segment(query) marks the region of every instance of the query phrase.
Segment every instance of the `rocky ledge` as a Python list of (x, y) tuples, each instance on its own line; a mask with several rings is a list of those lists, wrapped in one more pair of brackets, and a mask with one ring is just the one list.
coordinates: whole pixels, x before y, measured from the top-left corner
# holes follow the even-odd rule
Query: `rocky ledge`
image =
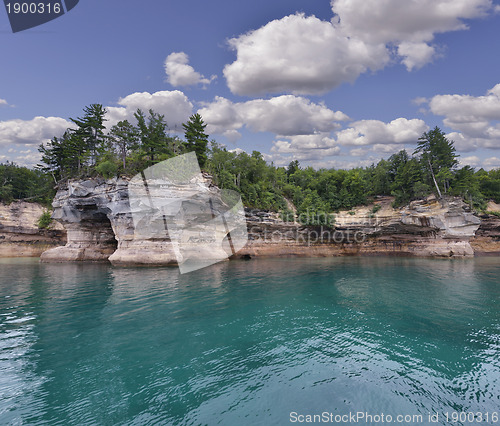
[(38, 220), (45, 210), (41, 205), (35, 203), (31, 203), (20, 201), (9, 204), (0, 203), (0, 258), (5, 257), (38, 257), (45, 251), (54, 247), (64, 245), (66, 241), (64, 228), (60, 224), (55, 224), (48, 229), (38, 229)]
[[(249, 242), (233, 257), (277, 256), (399, 255), (408, 256), (456, 257), (470, 257), (476, 254), (500, 254), (500, 219), (495, 216), (477, 218), (459, 198), (447, 198), (440, 200), (431, 197), (425, 200), (416, 201), (400, 209), (393, 209), (391, 197), (380, 197), (372, 205), (337, 213), (333, 227), (303, 226), (297, 223), (284, 223), (275, 213), (245, 209)], [(117, 178), (109, 180), (90, 180), (69, 182), (67, 187), (58, 190), (53, 204), (54, 210), (53, 218), (63, 225), (67, 233), (67, 245), (45, 251), (40, 258), (45, 262), (80, 261), (108, 261), (116, 265), (161, 265), (176, 264), (176, 259), (168, 233), (160, 233), (154, 237), (144, 235), (135, 229), (132, 215), (135, 207), (129, 204), (127, 179)], [(194, 182), (188, 187), (163, 182), (163, 187), (167, 188), (170, 197), (193, 198), (197, 193), (219, 197), (219, 190), (208, 183), (205, 175), (205, 182)]]

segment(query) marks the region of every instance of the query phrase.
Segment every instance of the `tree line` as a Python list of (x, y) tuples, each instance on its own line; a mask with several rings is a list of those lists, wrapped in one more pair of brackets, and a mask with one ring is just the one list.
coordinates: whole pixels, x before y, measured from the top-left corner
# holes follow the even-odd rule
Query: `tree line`
[(40, 145), (39, 150), (42, 156), (40, 170), (52, 175), (55, 182), (72, 178), (82, 178), (96, 176), (112, 177), (118, 174), (133, 175), (158, 162), (186, 152), (195, 151), (201, 167), (204, 167), (207, 160), (207, 151), (208, 137), (205, 133), (206, 125), (199, 114), (193, 114), (183, 126), (185, 133), (185, 140), (169, 134), (167, 123), (164, 116), (150, 109), (148, 115), (139, 108), (134, 114), (135, 123), (124, 120), (114, 125), (106, 133), (106, 109), (100, 104), (92, 104), (84, 108), (82, 117), (69, 119), (75, 126), (66, 130), (62, 136), (53, 138), (49, 143)]
[(286, 167), (277, 167), (267, 164), (260, 153), (255, 151), (251, 154), (231, 152), (215, 144), (212, 148), (207, 166), (218, 186), (239, 191), (247, 206), (283, 212), (285, 218), (294, 217), (286, 200), (291, 201), (296, 208), (298, 214), (310, 218), (310, 224), (326, 224), (327, 219), (324, 213), (351, 209), (356, 206), (369, 204), (378, 196), (394, 196), (393, 206), (398, 207), (417, 199), (423, 198), (433, 193), (439, 198), (446, 195), (459, 196), (475, 210), (479, 212), (486, 212), (488, 200), (500, 201), (500, 169), (488, 171), (482, 169), (476, 170), (469, 166), (459, 167), (458, 157), (453, 142), (447, 139), (444, 133), (437, 127), (422, 135), (417, 142), (417, 146), (413, 154), (403, 150), (368, 167), (360, 167), (347, 170), (341, 169), (315, 169), (311, 167), (301, 168), (299, 161), (293, 161)]
[(241, 193), (245, 206), (282, 212), (284, 218), (291, 217), (291, 202), (299, 214), (307, 214), (313, 224), (321, 224), (320, 213), (351, 209), (356, 206), (370, 203), (377, 196), (394, 196), (394, 206), (400, 206), (433, 193), (440, 197), (447, 195), (460, 196), (477, 211), (485, 211), (489, 199), (500, 202), (500, 170), (476, 170), (469, 166), (460, 167), (454, 145), (438, 127), (422, 134), (413, 153), (403, 150), (370, 166), (350, 169), (315, 169), (311, 167), (302, 167), (298, 161), (292, 161), (286, 168), (267, 163), (260, 152), (233, 152), (209, 139), (205, 131), (206, 125), (199, 114), (194, 114), (183, 124), (184, 140), (170, 133), (164, 116), (152, 110), (145, 113), (139, 109), (134, 113), (134, 121), (122, 120), (106, 131), (106, 110), (98, 103), (84, 108), (82, 117), (69, 119), (75, 126), (38, 148), (42, 155), (41, 163), (35, 171), (11, 164), (0, 165), (0, 200), (27, 199), (38, 201), (54, 196), (49, 187), (66, 179), (102, 176), (133, 175), (158, 162), (186, 152), (195, 151), (201, 168), (213, 176), (214, 183), (221, 188), (236, 190)]

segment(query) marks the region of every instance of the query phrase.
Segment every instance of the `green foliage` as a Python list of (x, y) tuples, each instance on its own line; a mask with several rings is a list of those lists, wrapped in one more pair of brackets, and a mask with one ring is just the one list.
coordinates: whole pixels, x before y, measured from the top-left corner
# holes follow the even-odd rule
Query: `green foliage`
[(122, 162), (122, 167), (125, 172), (126, 168), (126, 163), (127, 157), (131, 150), (137, 147), (139, 134), (137, 128), (131, 124), (127, 119), (123, 121), (120, 121), (112, 127), (109, 133), (109, 139), (113, 148), (114, 148), (120, 157)]
[(206, 125), (203, 121), (201, 115), (197, 113), (191, 116), (188, 122), (182, 125), (185, 131), (185, 140), (186, 138), (185, 146), (187, 151), (193, 151), (196, 153), (199, 164), (201, 168), (204, 168), (207, 160), (207, 154), (208, 136), (205, 132)]
[(427, 178), (428, 182), (432, 182), (435, 186), (439, 196), (441, 196), (441, 187), (445, 193), (450, 189), (450, 181), (452, 177), (452, 170), (456, 168), (458, 162), (455, 148), (452, 141), (448, 140), (443, 132), (437, 126), (434, 129), (423, 134), (418, 143), (414, 154), (420, 154), (420, 160), (423, 167), (427, 172)]
[(33, 202), (38, 202), (45, 205), (50, 205), (55, 192), (53, 188), (54, 186), (54, 181), (51, 175), (49, 175), (39, 170), (31, 170), (25, 167), (20, 167), (13, 163), (7, 163), (5, 164), (0, 164), (0, 201), (7, 203), (17, 200), (23, 200)]
[(293, 211), (287, 208), (286, 208), (281, 211), (280, 212), (280, 219), (285, 222), (293, 223), (295, 220), (295, 215)]
[[(39, 178), (51, 184), (65, 179), (99, 175), (109, 177), (122, 173), (133, 175), (154, 164), (185, 152), (194, 151), (202, 168), (213, 176), (214, 183), (221, 188), (239, 192), (246, 206), (281, 212), (282, 217), (291, 216), (285, 198), (293, 203), (299, 215), (308, 215), (307, 224), (322, 224), (330, 220), (326, 215), (339, 210), (350, 210), (359, 205), (365, 205), (376, 195), (391, 195), (395, 197), (394, 206), (401, 206), (415, 199), (426, 197), (434, 191), (441, 197), (441, 192), (463, 197), (475, 210), (484, 210), (488, 198), (500, 203), (500, 170), (477, 171), (467, 166), (459, 169), (453, 142), (437, 127), (421, 136), (413, 157), (405, 149), (368, 167), (345, 170), (303, 168), (296, 159), (285, 168), (267, 164), (260, 152), (233, 152), (212, 142), (208, 151), (208, 136), (205, 132), (206, 125), (199, 114), (195, 114), (183, 125), (185, 141), (169, 134), (165, 117), (151, 110), (146, 114), (139, 109), (134, 115), (136, 122), (120, 121), (104, 134), (105, 109), (98, 103), (84, 108), (83, 118), (71, 119), (77, 128), (67, 130), (61, 137), (55, 136), (49, 143), (39, 146), (43, 164), (38, 167)], [(40, 188), (34, 184), (20, 185), (9, 177), (0, 186), (0, 199), (5, 201), (27, 197), (26, 188)], [(377, 205), (370, 214), (376, 214)], [(24, 184), (30, 179), (21, 178)], [(51, 189), (41, 193), (51, 194)]]
[(51, 212), (50, 211), (46, 211), (42, 213), (42, 214), (39, 218), (37, 223), (39, 229), (48, 229), (52, 222)]
[(97, 165), (95, 169), (99, 175), (100, 175), (106, 178), (110, 178), (116, 176), (116, 175), (118, 171), (118, 165), (114, 162), (110, 160), (106, 160), (101, 162)]
[(374, 205), (374, 207), (373, 207), (371, 212), (372, 214), (376, 214), (382, 207), (381, 205), (377, 204), (378, 205)]
[(106, 121), (105, 117), (107, 110), (100, 104), (92, 104), (83, 108), (84, 114), (82, 118), (70, 119), (78, 128), (71, 130), (71, 140), (74, 146), (75, 152), (77, 153), (78, 171), (84, 163), (89, 168), (96, 165), (100, 156), (107, 149), (106, 138), (103, 131), (105, 128), (104, 121)]

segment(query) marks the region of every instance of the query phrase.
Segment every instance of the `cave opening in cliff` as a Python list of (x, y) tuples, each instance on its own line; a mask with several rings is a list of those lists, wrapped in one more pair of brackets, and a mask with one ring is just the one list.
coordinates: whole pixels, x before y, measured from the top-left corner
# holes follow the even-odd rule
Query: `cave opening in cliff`
[(90, 235), (87, 234), (90, 240), (89, 243), (96, 246), (100, 250), (110, 255), (117, 249), (118, 243), (110, 220), (104, 212), (94, 211), (92, 214), (92, 221), (82, 221), (81, 226), (82, 230), (90, 233)]

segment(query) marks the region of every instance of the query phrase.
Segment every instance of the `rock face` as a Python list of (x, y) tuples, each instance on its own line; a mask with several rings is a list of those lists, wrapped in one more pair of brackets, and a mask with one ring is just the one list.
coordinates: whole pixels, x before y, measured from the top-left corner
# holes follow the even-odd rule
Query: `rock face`
[(50, 229), (39, 229), (37, 224), (40, 217), (46, 209), (38, 204), (19, 201), (7, 205), (0, 202), (0, 257), (38, 257), (45, 251), (50, 248), (65, 244), (65, 235), (64, 228), (58, 223), (51, 225)]
[(500, 255), (500, 217), (492, 214), (481, 216), (481, 224), (474, 237), (471, 241), (471, 245), (476, 255), (482, 256), (493, 255)]
[(480, 225), (480, 220), (470, 212), (465, 204), (459, 199), (447, 199), (439, 201), (433, 198), (423, 201), (416, 201), (401, 209), (393, 209), (391, 206), (393, 199), (389, 197), (380, 197), (374, 205), (360, 207), (350, 211), (340, 211), (335, 218), (335, 228), (318, 227), (314, 228), (283, 224), (276, 220), (261, 220), (255, 215), (249, 219), (249, 236), (252, 242), (239, 254), (250, 256), (267, 255), (325, 256), (346, 255), (385, 255), (448, 257), (469, 257), (475, 254), (470, 242)]
[[(234, 256), (247, 258), (257, 256), (329, 256), (352, 255), (386, 255), (452, 257), (471, 257), (477, 251), (487, 253), (500, 252), (500, 218), (492, 217), (482, 221), (472, 213), (460, 199), (454, 198), (439, 200), (432, 198), (414, 202), (401, 209), (392, 209), (390, 197), (380, 197), (371, 205), (336, 214), (334, 227), (321, 227), (303, 226), (297, 223), (285, 223), (274, 213), (245, 209), (249, 242)], [(116, 265), (167, 265), (176, 263), (176, 257), (166, 228), (154, 237), (143, 235), (135, 229), (132, 215), (137, 206), (130, 205), (128, 194), (128, 180), (119, 178), (110, 180), (93, 180), (70, 182), (67, 188), (59, 190), (54, 201), (54, 217), (67, 229), (68, 239), (66, 246), (54, 248), (42, 254), (41, 261), (72, 261), (79, 260), (102, 261), (107, 260)], [(189, 187), (171, 184), (166, 189), (173, 198), (196, 198), (195, 193), (217, 195), (219, 190), (205, 182), (195, 182)]]
[[(67, 188), (58, 191), (53, 203), (54, 211), (53, 218), (60, 222), (67, 231), (68, 239), (66, 246), (48, 250), (41, 257), (42, 262), (88, 261), (109, 261), (115, 265), (141, 266), (146, 265), (168, 265), (177, 263), (177, 257), (168, 232), (175, 234), (175, 230), (169, 229), (164, 223), (165, 217), (146, 214), (137, 229), (134, 225), (134, 220), (144, 212), (144, 205), (129, 203), (129, 181), (120, 178), (108, 180), (90, 180), (69, 182)], [(191, 204), (196, 205), (203, 201), (196, 198), (211, 195), (215, 201), (218, 197), (218, 189), (195, 179), (188, 185), (183, 185), (160, 181), (155, 183), (167, 192), (170, 201), (174, 202), (188, 199)], [(198, 251), (196, 243), (188, 243), (184, 245)], [(151, 204), (155, 203), (155, 192), (150, 190)], [(212, 206), (216, 211), (220, 210), (220, 206)], [(213, 254), (208, 251), (205, 257), (209, 257)]]

